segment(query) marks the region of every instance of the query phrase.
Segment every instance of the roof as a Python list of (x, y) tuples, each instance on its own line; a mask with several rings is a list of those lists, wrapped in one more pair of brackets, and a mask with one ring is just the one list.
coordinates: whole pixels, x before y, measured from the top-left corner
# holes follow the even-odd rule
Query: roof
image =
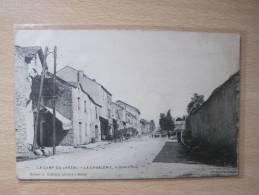
[[(61, 123), (62, 121), (62, 126), (64, 130), (67, 130), (72, 129), (72, 121), (68, 119), (56, 110), (55, 112), (56, 116), (56, 120), (57, 118)], [(52, 114), (53, 114), (53, 109), (49, 107), (45, 106), (44, 107), (45, 109)]]
[(83, 93), (85, 93), (94, 104), (100, 107), (103, 107), (101, 105), (96, 102), (95, 101), (83, 88), (81, 84), (79, 84), (80, 87)]
[[(81, 91), (87, 95), (90, 100), (91, 101), (96, 105), (100, 107), (103, 107), (95, 101), (87, 91), (85, 91), (81, 84), (79, 84)], [(77, 85), (76, 83), (68, 82), (64, 80), (58, 76), (56, 76), (56, 79), (63, 83), (64, 84), (65, 84), (74, 88), (78, 87), (77, 86)], [(50, 76), (53, 76), (53, 74), (49, 72), (46, 73)]]
[(111, 96), (113, 95), (102, 85), (101, 84), (101, 88), (107, 93)]
[[(112, 95), (106, 88), (95, 80), (90, 78), (82, 71), (81, 71), (69, 66), (66, 66), (57, 71), (57, 75), (62, 77), (62, 78), (66, 80), (67, 79), (70, 84), (77, 85), (78, 83), (78, 75), (80, 71), (81, 72), (83, 76), (80, 76), (79, 78), (79, 82), (81, 86), (81, 89), (90, 96), (92, 100), (94, 100), (95, 103), (100, 106), (101, 105), (101, 101), (99, 95), (99, 91), (95, 91), (100, 89), (98, 87), (102, 88), (104, 91), (110, 95)], [(98, 86), (97, 88), (93, 87), (94, 85)], [(71, 81), (76, 82), (77, 82), (77, 83), (71, 83)], [(65, 71), (65, 75), (64, 73)]]
[(82, 71), (83, 72), (83, 76), (87, 79), (91, 80), (91, 81), (96, 83), (98, 85), (107, 93), (111, 96), (112, 96), (111, 92), (110, 92), (101, 84), (94, 79), (93, 79), (88, 76)]
[[(64, 84), (72, 87), (75, 88), (77, 87), (74, 83), (70, 82), (68, 82), (64, 80), (58, 76), (56, 76), (56, 80), (57, 80), (63, 83)], [(54, 76), (53, 73), (49, 72), (47, 72), (46, 75), (50, 77), (53, 77)]]
[(203, 107), (218, 93), (229, 83), (235, 79), (239, 77), (239, 71), (237, 72), (232, 75), (222, 84), (213, 90), (211, 94), (208, 98), (201, 106), (196, 109), (193, 109), (191, 112), (191, 114), (194, 114), (195, 113)]
[(115, 102), (112, 102), (112, 104), (117, 106), (121, 108), (121, 109), (125, 109), (123, 107)]
[(136, 116), (130, 112), (126, 110), (126, 113), (130, 115), (131, 116), (136, 119)]
[(134, 109), (140, 114), (140, 110), (137, 108), (131, 105), (120, 100), (117, 100), (116, 103), (121, 103)]
[[(96, 83), (97, 84), (107, 93), (111, 96), (112, 96), (112, 93), (109, 91), (101, 84), (94, 79), (93, 79), (86, 75), (82, 70), (81, 73), (82, 72), (83, 72), (83, 76), (87, 79), (91, 80), (91, 81)], [(66, 66), (57, 71), (57, 73), (59, 73), (65, 69), (70, 69), (74, 71), (79, 72), (80, 72), (81, 71), (80, 70), (78, 70), (70, 66)]]
[(15, 46), (16, 52), (19, 55), (24, 57), (31, 58), (31, 59), (36, 55), (38, 54), (40, 60), (42, 65), (43, 65), (44, 57), (44, 55), (41, 47), (39, 46), (33, 46), (27, 47)]
[(79, 71), (78, 70), (70, 66), (64, 66), (64, 67), (58, 70), (57, 73), (58, 73), (64, 70), (65, 69), (70, 69), (75, 71)]

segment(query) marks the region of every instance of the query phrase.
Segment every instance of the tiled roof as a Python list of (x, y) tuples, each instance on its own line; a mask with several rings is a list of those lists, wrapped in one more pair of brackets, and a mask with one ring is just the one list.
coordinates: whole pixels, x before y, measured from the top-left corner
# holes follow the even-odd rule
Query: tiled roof
[(117, 100), (116, 103), (121, 103), (134, 109), (140, 114), (140, 110), (137, 108), (131, 105), (120, 100)]

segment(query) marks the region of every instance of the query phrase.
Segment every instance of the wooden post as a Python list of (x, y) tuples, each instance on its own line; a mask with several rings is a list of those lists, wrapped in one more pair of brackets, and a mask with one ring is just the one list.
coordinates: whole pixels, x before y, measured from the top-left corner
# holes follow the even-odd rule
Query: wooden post
[(43, 142), (44, 138), (43, 140), (44, 136), (43, 138), (44, 134), (43, 131), (44, 133), (44, 125), (45, 121), (41, 119), (43, 118), (41, 116), (40, 129), (40, 146), (43, 147), (44, 143)]
[(41, 74), (41, 79), (39, 92), (38, 97), (37, 106), (37, 110), (36, 117), (34, 125), (34, 131), (33, 146), (33, 150), (34, 152), (37, 146), (37, 137), (39, 120), (39, 116), (41, 104), (42, 93), (44, 84), (45, 73), (47, 68), (47, 63), (46, 61), (48, 53), (48, 47), (45, 47), (44, 57), (43, 64), (43, 68)]
[(53, 124), (53, 155), (55, 155), (56, 151), (56, 64), (57, 52), (57, 48), (55, 45), (54, 50), (54, 66), (53, 83), (53, 120), (52, 118)]

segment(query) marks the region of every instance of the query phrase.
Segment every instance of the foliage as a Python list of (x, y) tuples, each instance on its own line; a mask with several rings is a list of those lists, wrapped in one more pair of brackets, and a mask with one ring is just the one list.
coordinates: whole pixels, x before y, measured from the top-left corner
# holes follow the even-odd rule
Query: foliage
[(169, 111), (166, 114), (162, 113), (160, 115), (159, 124), (161, 129), (167, 131), (175, 130), (174, 129), (174, 123), (173, 119), (171, 115), (171, 110), (167, 110)]
[(198, 109), (204, 102), (204, 95), (200, 95), (196, 93), (194, 93), (193, 97), (192, 97), (190, 102), (189, 103), (187, 107), (187, 113), (189, 114), (194, 110)]

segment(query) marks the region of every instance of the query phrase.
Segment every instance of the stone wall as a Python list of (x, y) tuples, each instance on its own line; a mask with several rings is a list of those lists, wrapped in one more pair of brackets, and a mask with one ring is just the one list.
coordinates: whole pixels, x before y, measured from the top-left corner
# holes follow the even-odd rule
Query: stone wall
[(24, 48), (16, 46), (15, 55), (15, 68), (16, 72), (15, 76), (16, 104), (16, 126), (15, 124), (16, 132), (16, 156), (19, 157), (26, 156), (30, 155), (29, 148), (31, 148), (33, 141), (34, 131), (33, 114), (31, 96), (31, 92), (32, 78), (33, 78), (41, 73), (41, 63), (38, 54), (40, 48), (36, 47), (28, 47)]
[[(64, 116), (69, 119), (72, 120), (73, 115), (72, 104), (72, 86), (66, 82), (59, 79), (56, 79), (56, 97), (57, 95), (56, 104), (56, 110)], [(53, 107), (52, 99), (50, 98), (44, 98), (44, 105), (45, 105), (51, 108)], [(47, 87), (50, 89), (52, 89), (52, 82), (47, 82), (51, 84)], [(46, 95), (52, 95), (50, 94), (52, 93), (48, 94)], [(50, 80), (52, 81), (52, 77)]]
[(233, 154), (236, 153), (238, 128), (239, 128), (239, 73), (237, 73), (232, 76), (223, 84), (215, 90), (205, 103), (198, 109), (190, 114), (187, 120), (187, 130), (191, 130), (193, 139), (197, 139), (204, 144), (217, 147), (225, 148)]
[[(56, 96), (57, 96), (56, 103), (56, 111), (57, 111), (65, 117), (73, 121), (72, 97), (72, 86), (66, 82), (61, 80), (62, 79), (56, 79), (56, 87), (57, 91)], [(61, 132), (58, 134), (56, 135), (62, 137), (62, 139), (59, 144), (60, 145), (73, 145), (73, 129), (72, 129)], [(53, 104), (51, 99), (46, 99), (45, 97), (44, 105), (49, 107), (52, 108), (53, 108)], [(52, 88), (52, 84), (51, 86), (47, 86), (50, 88)], [(48, 82), (51, 83), (53, 82)]]

